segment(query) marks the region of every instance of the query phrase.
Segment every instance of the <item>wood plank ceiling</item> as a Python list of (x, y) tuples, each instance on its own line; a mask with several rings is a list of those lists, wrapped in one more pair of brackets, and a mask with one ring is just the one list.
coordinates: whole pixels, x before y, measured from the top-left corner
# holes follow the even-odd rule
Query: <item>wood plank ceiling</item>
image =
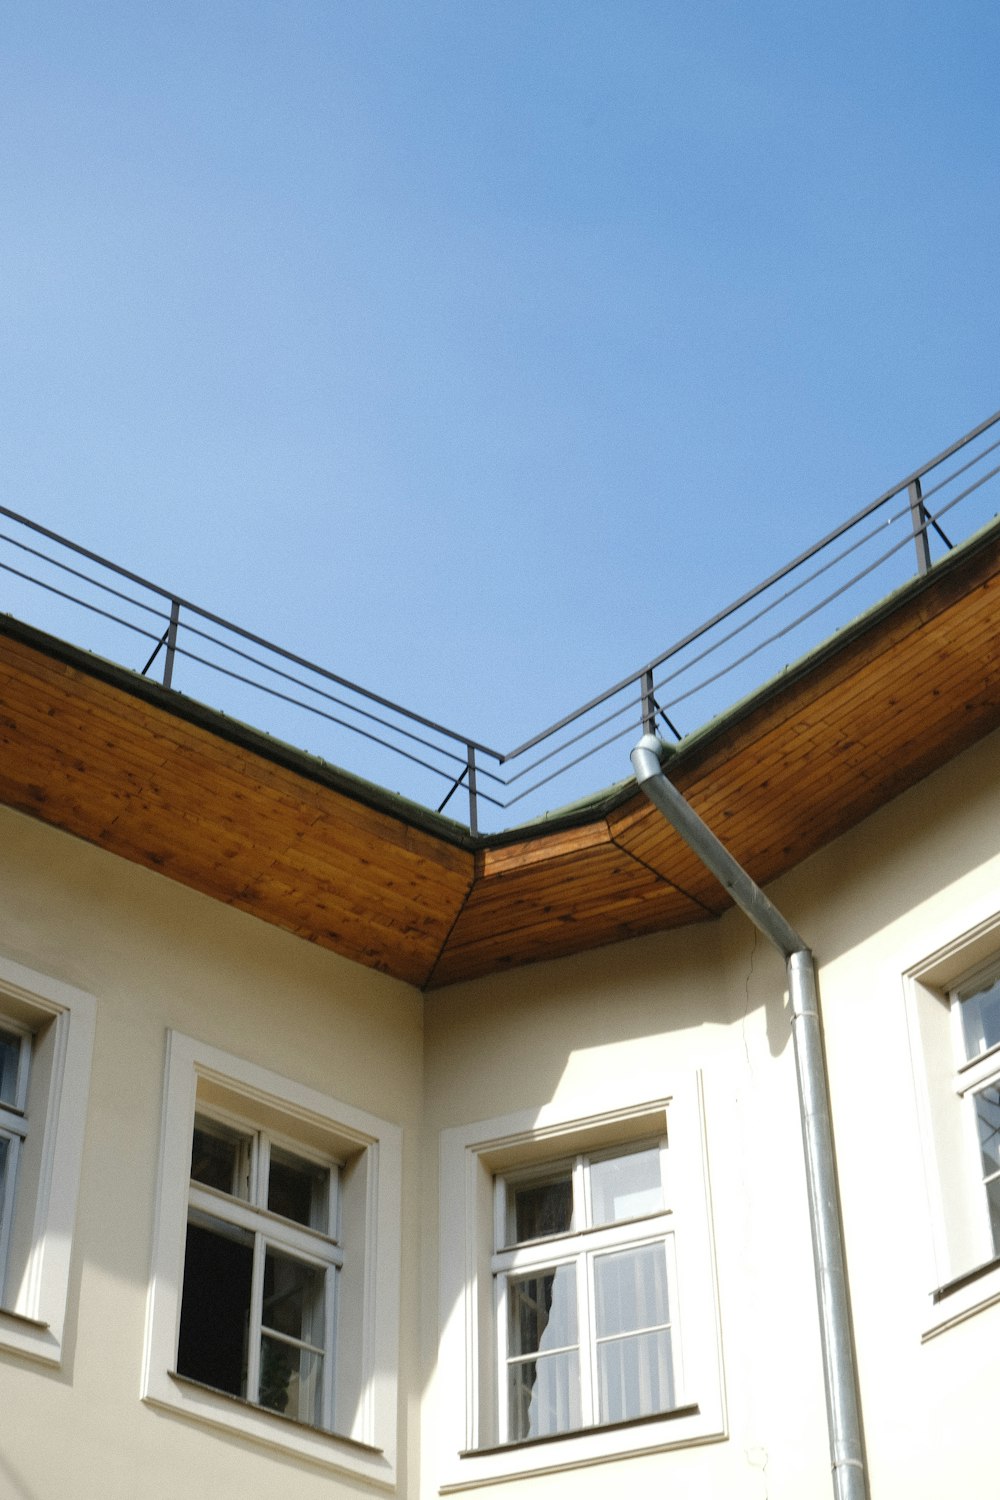
[[(712, 917), (728, 907), (728, 897), (642, 795), (632, 791), (575, 812), (572, 821), (479, 840), (189, 701), (10, 620), (0, 619), (0, 801), (363, 964), (423, 987), (434, 987)], [(680, 748), (669, 768), (676, 784), (760, 884), (773, 879), (1000, 724), (1000, 527), (993, 527), (752, 699)]]

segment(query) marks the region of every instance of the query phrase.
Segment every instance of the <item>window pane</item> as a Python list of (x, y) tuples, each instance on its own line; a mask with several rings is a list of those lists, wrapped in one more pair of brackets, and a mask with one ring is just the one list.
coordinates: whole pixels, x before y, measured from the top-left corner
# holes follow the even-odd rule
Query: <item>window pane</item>
[(988, 1177), (1000, 1170), (1000, 1086), (992, 1085), (975, 1094), (975, 1102), (980, 1144), (983, 1176)]
[(665, 1206), (661, 1177), (659, 1147), (654, 1147), (606, 1159), (592, 1162), (589, 1169), (590, 1177), (592, 1216), (594, 1225), (606, 1224), (662, 1211)]
[(968, 1058), (974, 1058), (1000, 1042), (1000, 976), (991, 979), (978, 989), (960, 994), (962, 1022)]
[(249, 1179), (253, 1137), (202, 1116), (196, 1116), (193, 1135), (191, 1175), (194, 1181), (245, 1200), (250, 1198)]
[(318, 1165), (279, 1148), (271, 1147), (267, 1206), (271, 1211), (301, 1224), (326, 1232), (329, 1228), (329, 1169)]
[(986, 1184), (987, 1201), (990, 1217), (993, 1242), (994, 1254), (1000, 1255), (1000, 1177), (996, 1177)]
[(322, 1426), (322, 1372), (323, 1356), (308, 1350), (297, 1348), (265, 1336), (261, 1342), (260, 1405), (316, 1426)]
[(626, 1421), (668, 1410), (675, 1404), (670, 1330), (661, 1330), (610, 1341), (598, 1346), (598, 1385), (599, 1421), (604, 1422)]
[(0, 1223), (2, 1219), (5, 1201), (9, 1142), (6, 1137), (0, 1135)]
[(518, 1441), (576, 1429), (581, 1425), (578, 1355), (575, 1350), (513, 1365), (509, 1369), (508, 1404), (510, 1441)]
[(575, 1266), (571, 1264), (535, 1275), (509, 1279), (508, 1287), (508, 1310), (509, 1352), (512, 1357), (575, 1345), (578, 1340)]
[(557, 1176), (544, 1181), (511, 1187), (510, 1194), (513, 1221), (508, 1227), (508, 1235), (513, 1231), (513, 1242), (519, 1243), (569, 1231), (572, 1224), (572, 1171), (568, 1168)]
[(594, 1263), (594, 1278), (596, 1301), (596, 1335), (600, 1338), (663, 1325), (669, 1321), (665, 1251), (662, 1242), (596, 1257)]
[(265, 1257), (262, 1324), (267, 1328), (321, 1348), (324, 1344), (324, 1290), (326, 1273), (323, 1269), (309, 1265), (268, 1248)]
[(177, 1362), (178, 1372), (220, 1390), (239, 1396), (246, 1396), (247, 1343), (251, 1294), (253, 1235), (218, 1222), (210, 1228), (194, 1223), (188, 1225)]
[(17, 1107), (17, 1090), (18, 1068), (22, 1043), (21, 1035), (0, 1029), (0, 1103)]

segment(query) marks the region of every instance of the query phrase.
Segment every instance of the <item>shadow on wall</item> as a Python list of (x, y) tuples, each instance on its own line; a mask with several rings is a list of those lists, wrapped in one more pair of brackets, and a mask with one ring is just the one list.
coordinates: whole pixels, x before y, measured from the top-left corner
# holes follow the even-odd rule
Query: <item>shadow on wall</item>
[(0, 1500), (41, 1500), (38, 1492), (29, 1488), (4, 1455), (0, 1451)]

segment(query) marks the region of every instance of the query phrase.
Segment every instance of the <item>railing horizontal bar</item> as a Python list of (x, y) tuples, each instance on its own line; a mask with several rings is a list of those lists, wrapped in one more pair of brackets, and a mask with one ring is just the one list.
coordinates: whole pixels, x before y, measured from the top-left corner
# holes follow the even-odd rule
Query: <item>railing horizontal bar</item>
[(92, 613), (100, 616), (151, 641), (157, 641), (157, 635), (121, 617), (115, 615), (91, 603), (21, 571), (6, 563), (0, 562), (0, 569)]
[(1000, 438), (997, 441), (987, 446), (977, 454), (929, 489), (922, 489), (921, 500), (925, 502), (985, 458), (992, 452), (1000, 447)]
[(932, 524), (936, 518), (947, 514), (957, 505), (971, 494), (982, 487), (991, 479), (1000, 474), (1000, 465), (997, 465), (945, 504), (938, 507), (933, 516), (927, 516), (920, 529), (926, 530), (927, 526)]
[[(871, 565), (855, 575), (813, 607), (717, 672), (672, 698), (665, 704), (657, 704), (661, 714), (693, 696), (723, 677), (769, 645), (774, 644), (879, 567), (912, 539), (909, 534), (895, 546), (879, 556)], [(549, 776), (540, 779), (505, 802), (504, 806), (508, 808), (571, 768), (630, 733), (639, 721), (634, 719), (627, 727), (593, 746), (579, 756), (555, 769)], [(641, 703), (641, 697), (631, 699), (628, 703), (559, 747), (562, 751)], [(812, 581), (877, 534), (881, 527), (844, 551), (835, 559), (814, 572), (808, 581)], [(555, 751), (533, 763), (522, 772), (510, 778), (508, 785), (512, 785), (530, 769), (536, 768), (559, 751)], [(742, 625), (701, 654), (700, 660), (742, 631)], [(681, 674), (691, 663), (662, 679), (653, 688), (657, 691)], [(782, 596), (781, 603), (802, 587), (797, 585)], [(753, 618), (759, 619), (774, 606), (769, 604)]]
[[(929, 461), (923, 464), (904, 479), (873, 502), (866, 509), (866, 514), (895, 495), (907, 489), (912, 482), (919, 479), (978, 437), (1000, 420), (1000, 411), (997, 411)], [(860, 513), (855, 519), (862, 519), (864, 513)]]
[(595, 746), (526, 788), (503, 804), (505, 811), (529, 795), (600, 751), (634, 733), (641, 724), (641, 719), (627, 725)]
[[(645, 696), (661, 693), (849, 558), (902, 518), (917, 519), (917, 527), (788, 622), (657, 707), (661, 716), (707, 689), (796, 630), (933, 528), (950, 548), (938, 520), (1000, 474), (1000, 463), (945, 501), (946, 491), (1000, 448), (999, 437), (920, 493), (921, 518), (912, 517), (909, 489), (1000, 422), (998, 411), (757, 585), (640, 668), (505, 755), (452, 730), (174, 594), (2, 505), (0, 515), (158, 598), (184, 610), (184, 634), (296, 689), (299, 696), (178, 644), (177, 655), (356, 735), (449, 783), (440, 811), (465, 781), (477, 751), (497, 765), (493, 772), (477, 764), (477, 775), (507, 790), (547, 765), (552, 769), (505, 801), (477, 787), (475, 799), (504, 811), (631, 733), (641, 719)], [(163, 611), (3, 531), (0, 541), (162, 622)], [(150, 641), (159, 651), (165, 637), (3, 561), (5, 572)], [(772, 597), (776, 587), (900, 496), (906, 497), (906, 507), (888, 516)], [(588, 743), (606, 727), (627, 716), (627, 725), (594, 743)], [(514, 771), (511, 764), (538, 746), (546, 747), (536, 758)], [(705, 644), (687, 660), (676, 659), (699, 640)], [(714, 640), (704, 639), (728, 620), (732, 626)], [(442, 738), (442, 745), (415, 731), (414, 724)], [(736, 619), (754, 600), (761, 603), (748, 617)], [(346, 700), (321, 684), (332, 684), (350, 695)], [(582, 721), (606, 705), (606, 711), (592, 723)], [(655, 672), (669, 662), (674, 666), (656, 681)], [(938, 495), (945, 502), (931, 510), (926, 503)], [(340, 709), (345, 717), (322, 706), (315, 699)], [(258, 649), (262, 655), (241, 648), (237, 641)], [(416, 746), (428, 750), (431, 759), (414, 752)], [(553, 740), (569, 729), (570, 734), (555, 745)], [(626, 693), (628, 701), (611, 706)], [(499, 772), (510, 765), (509, 777)]]
[(276, 688), (266, 685), (232, 669), (211, 661), (184, 647), (177, 646), (177, 654), (274, 698), (301, 709), (366, 739), (446, 780), (452, 779), (452, 771), (442, 769), (357, 725), (344, 720), (313, 704), (306, 703)]
[(199, 638), (227, 652), (308, 692), (313, 693), (351, 713), (369, 720), (394, 733), (403, 734), (409, 739), (461, 765), (465, 765), (465, 758), (446, 748), (428, 740), (409, 729), (404, 729), (388, 720), (382, 718), (368, 710), (342, 699), (320, 687), (304, 681), (279, 667), (270, 664), (189, 623), (185, 619), (183, 626), (185, 633)]
[(133, 597), (49, 555), (6, 533), (0, 533), (0, 540), (37, 558), (47, 564), (73, 576), (95, 588), (100, 590), (162, 620), (167, 620), (170, 616), (155, 607)]
[[(696, 655), (688, 659), (665, 676), (659, 679), (655, 686), (659, 689), (676, 680), (798, 593), (885, 531), (893, 524), (909, 515), (908, 508), (895, 513), (859, 538), (765, 605), (734, 628), (712, 642)], [(907, 540), (912, 540), (912, 531), (907, 534)], [(717, 679), (713, 678), (706, 679), (706, 683)], [(700, 685), (692, 691), (700, 691)]]
[(122, 577), (127, 578), (163, 598), (180, 605), (184, 610), (210, 622), (305, 669), (316, 673), (342, 687), (464, 745), (472, 744), (479, 750), (498, 761), (502, 761), (502, 754), (488, 746), (444, 726), (315, 663), (273, 643), (116, 564), (0, 504), (0, 513), (38, 533), (97, 563)]
[(642, 694), (631, 697), (615, 710), (590, 724), (584, 729), (562, 742), (552, 750), (530, 762), (506, 780), (503, 785), (511, 786), (549, 760), (598, 731), (624, 714), (642, 704)]
[[(664, 706), (668, 710), (718, 681), (727, 674), (788, 634), (882, 566), (887, 560), (912, 542), (912, 533), (906, 536), (862, 570), (817, 603), (720, 670), (684, 692), (671, 698)], [(656, 684), (654, 690), (666, 684), (669, 678), (660, 684)]]
[(1000, 420), (999, 410), (905, 479), (882, 494), (791, 561), (653, 659), (580, 707), (540, 732), (501, 758), (502, 762), (513, 760), (640, 679), (646, 672), (654, 671), (668, 659), (695, 641), (777, 583), (906, 489), (911, 482), (937, 466)]
[[(887, 527), (908, 514), (908, 510), (898, 512), (877, 527), (869, 531), (811, 573), (728, 632), (710, 644), (696, 656), (687, 660), (655, 685), (659, 688), (678, 678), (757, 622), (794, 595), (875, 537)], [(530, 763), (521, 771), (509, 777), (505, 784), (510, 786), (565, 748), (596, 732), (642, 699), (631, 698), (625, 705), (591, 724), (554, 750)], [(699, 684), (692, 690), (693, 694), (701, 689)]]

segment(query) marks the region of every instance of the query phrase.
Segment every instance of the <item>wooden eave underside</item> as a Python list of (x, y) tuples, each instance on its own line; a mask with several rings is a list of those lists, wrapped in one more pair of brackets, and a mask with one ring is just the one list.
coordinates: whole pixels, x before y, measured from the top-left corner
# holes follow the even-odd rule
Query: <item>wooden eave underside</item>
[[(434, 987), (716, 916), (730, 904), (723, 891), (641, 794), (632, 791), (565, 824), (474, 842), (440, 821), (362, 792), (297, 752), (271, 752), (265, 739), (145, 682), (10, 621), (0, 624), (0, 801), (349, 958), (422, 987)], [(1000, 529), (994, 528), (681, 749), (670, 765), (671, 778), (759, 884), (774, 879), (1000, 724)]]

